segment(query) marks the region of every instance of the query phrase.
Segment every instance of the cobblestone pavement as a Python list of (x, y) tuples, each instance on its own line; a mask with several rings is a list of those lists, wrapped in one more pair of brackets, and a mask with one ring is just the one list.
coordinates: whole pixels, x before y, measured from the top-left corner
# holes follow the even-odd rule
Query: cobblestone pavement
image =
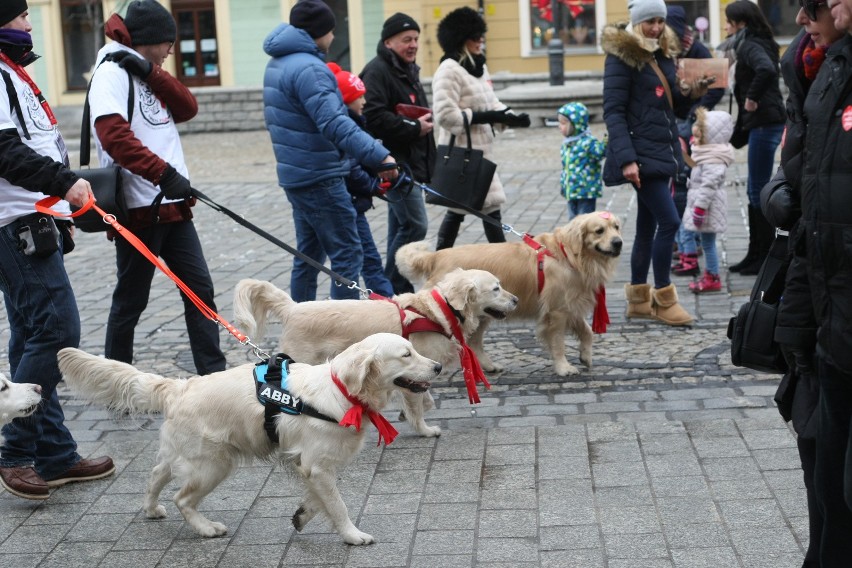
[[(339, 478), (343, 496), (357, 525), (377, 537), (379, 544), (361, 548), (344, 546), (326, 523), (316, 520), (301, 534), (295, 534), (289, 521), (299, 502), (300, 486), (285, 465), (245, 464), (201, 504), (205, 514), (230, 526), (227, 537), (205, 540), (189, 531), (170, 499), (175, 483), (164, 491), (167, 520), (147, 521), (140, 510), (148, 472), (155, 459), (160, 418), (115, 416), (61, 389), (68, 422), (85, 456), (109, 454), (116, 460), (117, 474), (110, 479), (58, 488), (44, 503), (28, 502), (0, 492), (0, 566), (192, 566), (329, 566), (666, 568), (799, 567), (807, 538), (806, 507), (794, 437), (775, 411), (771, 400), (778, 378), (731, 366), (725, 326), (747, 295), (753, 280), (724, 272), (725, 293), (696, 297), (687, 291), (688, 278), (676, 278), (685, 305), (698, 319), (692, 328), (674, 329), (653, 323), (625, 321), (622, 287), (629, 275), (629, 258), (625, 254), (607, 294), (612, 323), (607, 334), (596, 337), (593, 368), (567, 380), (556, 376), (526, 322), (494, 326), (487, 338), (489, 352), (505, 368), (472, 416), (457, 372), (434, 388), (438, 407), (427, 416), (445, 432), (439, 439), (416, 438), (406, 424), (397, 425), (402, 435), (388, 448), (375, 448), (371, 442)], [(289, 207), (276, 183), (270, 146), (266, 132), (189, 135), (183, 138), (195, 186), (288, 242), (295, 243)], [(509, 199), (503, 219), (523, 231), (543, 232), (566, 221), (566, 206), (558, 194), (558, 132), (553, 128), (508, 133), (496, 145), (497, 162)], [(287, 255), (201, 204), (195, 208), (196, 222), (215, 282), (220, 313), (230, 319), (232, 287), (243, 277), (264, 278), (287, 289), (291, 262)], [(156, 275), (149, 306), (137, 329), (137, 368), (181, 377), (193, 373), (177, 291), (164, 276)], [(83, 320), (82, 349), (101, 354), (114, 276), (114, 253), (102, 234), (85, 234), (67, 261)], [(746, 243), (743, 154), (730, 175), (730, 230), (720, 242), (723, 265), (744, 255)], [(632, 190), (607, 188), (602, 204), (625, 219), (626, 252), (630, 250), (636, 204)], [(247, 351), (223, 333), (221, 338), (231, 365), (252, 359)], [(381, 249), (386, 231), (385, 206), (379, 203), (370, 220)], [(479, 222), (467, 221), (459, 242), (483, 241)], [(443, 210), (430, 208), (430, 240), (434, 238)], [(577, 360), (576, 340), (568, 338), (569, 360)], [(5, 348), (9, 332), (3, 315), (0, 343)], [(275, 327), (259, 343), (274, 346)], [(1, 353), (0, 370), (7, 371), (6, 353)]]

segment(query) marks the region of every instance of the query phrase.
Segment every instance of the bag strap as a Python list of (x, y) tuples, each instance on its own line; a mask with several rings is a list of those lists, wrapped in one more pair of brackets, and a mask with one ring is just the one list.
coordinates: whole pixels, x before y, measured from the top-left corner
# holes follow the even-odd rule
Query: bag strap
[(751, 293), (751, 300), (759, 300), (774, 303), (780, 296), (783, 291), (786, 272), (789, 265), (788, 242), (788, 236), (778, 234), (773, 242), (766, 259), (760, 269)]
[(31, 138), (24, 119), (19, 99), (10, 75), (6, 70), (0, 68), (0, 74), (2, 74), (6, 88), (7, 93), (10, 103), (10, 110), (13, 110), (16, 114), (26, 139), (30, 140)]
[(655, 72), (660, 80), (665, 91), (666, 96), (672, 110), (674, 109), (673, 97), (670, 88), (669, 84), (667, 80), (652, 53), (652, 58), (649, 64)]
[[(470, 126), (466, 113), (462, 112), (464, 128), (467, 138), (467, 151), (468, 153), (472, 152), (472, 143), (471, 139)], [(455, 145), (456, 139), (456, 135), (451, 133), (451, 137), (448, 145), (448, 149), (447, 156), (445, 156), (445, 159), (449, 157)]]
[[(90, 115), (89, 94), (94, 73), (88, 84), (83, 110), (81, 129), (80, 156), (80, 167), (88, 166), (90, 162), (90, 138), (91, 134)], [(132, 75), (127, 71), (129, 84), (127, 106), (128, 125), (132, 121), (134, 106), (134, 83)], [(106, 55), (98, 64), (95, 70), (108, 59)]]

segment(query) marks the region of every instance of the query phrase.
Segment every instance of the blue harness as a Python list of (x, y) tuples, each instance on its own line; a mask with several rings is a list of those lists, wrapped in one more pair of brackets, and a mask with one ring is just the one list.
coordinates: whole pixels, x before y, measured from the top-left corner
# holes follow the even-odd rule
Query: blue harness
[(256, 364), (254, 371), (254, 377), (258, 401), (265, 407), (264, 429), (272, 442), (277, 444), (279, 441), (274, 420), (275, 416), (281, 413), (293, 415), (304, 415), (338, 424), (337, 420), (323, 413), (292, 395), (287, 389), (288, 367), (293, 361), (287, 354), (279, 353), (272, 358)]

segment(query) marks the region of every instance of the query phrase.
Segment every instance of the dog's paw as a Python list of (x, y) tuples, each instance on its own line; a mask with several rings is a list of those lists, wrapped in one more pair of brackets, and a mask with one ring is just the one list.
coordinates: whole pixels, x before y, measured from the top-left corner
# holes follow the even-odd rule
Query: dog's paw
[(227, 528), (224, 524), (216, 522), (209, 522), (197, 528), (198, 534), (207, 538), (212, 538), (222, 536), (227, 533)]
[(504, 369), (502, 366), (497, 364), (490, 360), (484, 361), (480, 359), (480, 364), (483, 370), (487, 373), (501, 373)]
[(305, 508), (304, 505), (300, 505), (296, 512), (294, 514), (292, 518), (292, 523), (297, 532), (301, 532), (308, 523), (313, 517), (314, 515)]
[(398, 417), (398, 421), (403, 422), (407, 420), (404, 410), (401, 410)]
[(416, 432), (421, 436), (426, 437), (439, 437), (441, 434), (441, 428), (437, 426), (425, 426), (420, 429)]
[(575, 375), (579, 374), (579, 369), (566, 361), (559, 362), (554, 362), (554, 369), (555, 373), (559, 376), (564, 376)]
[(590, 353), (588, 354), (581, 354), (580, 357), (580, 361), (586, 368), (587, 369), (591, 369), (592, 365), (592, 357)]
[(166, 517), (166, 508), (162, 505), (157, 505), (156, 507), (150, 510), (146, 510), (146, 517), (149, 519), (161, 519)]
[(348, 544), (358, 546), (372, 544), (376, 542), (373, 536), (356, 529), (352, 531), (342, 535), (344, 542)]

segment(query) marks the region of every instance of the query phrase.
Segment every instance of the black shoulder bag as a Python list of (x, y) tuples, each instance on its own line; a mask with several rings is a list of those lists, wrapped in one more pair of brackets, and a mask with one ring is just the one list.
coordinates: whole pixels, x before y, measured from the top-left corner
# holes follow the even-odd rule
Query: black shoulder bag
[(734, 365), (764, 372), (775, 373), (785, 373), (788, 368), (779, 344), (774, 339), (777, 315), (785, 284), (786, 273), (789, 266), (788, 237), (783, 235), (777, 235), (767, 257), (758, 274), (750, 296), (750, 301), (742, 305), (736, 316), (730, 319), (726, 335), (731, 341), (731, 360)]

